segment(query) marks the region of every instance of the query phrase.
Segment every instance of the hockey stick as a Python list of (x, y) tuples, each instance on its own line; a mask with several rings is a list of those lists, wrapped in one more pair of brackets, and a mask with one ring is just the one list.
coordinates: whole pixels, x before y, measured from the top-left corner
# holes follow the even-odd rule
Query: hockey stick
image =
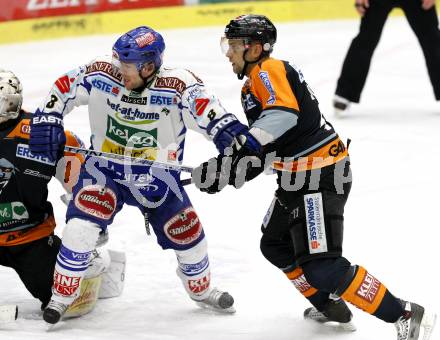
[[(86, 156), (92, 156), (104, 158), (109, 159), (113, 159), (126, 161), (148, 166), (180, 172), (186, 172), (191, 174), (193, 170), (193, 167), (186, 166), (175, 164), (168, 163), (149, 160), (141, 158), (133, 157), (111, 153), (75, 147), (65, 146), (64, 149), (65, 152), (69, 152)], [(183, 186), (188, 185), (192, 183), (192, 178), (187, 178), (180, 181)]]
[(110, 159), (120, 160), (144, 165), (163, 169), (172, 170), (179, 172), (183, 172), (192, 173), (193, 167), (156, 161), (135, 157), (128, 156), (94, 150), (68, 146), (64, 146), (64, 152), (69, 152), (86, 156), (92, 156)]

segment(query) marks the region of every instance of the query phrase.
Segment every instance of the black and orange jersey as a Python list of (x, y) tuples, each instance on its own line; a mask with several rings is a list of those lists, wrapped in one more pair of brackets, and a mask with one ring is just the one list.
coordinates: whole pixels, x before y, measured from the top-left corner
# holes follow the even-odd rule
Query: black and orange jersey
[[(12, 246), (29, 242), (45, 237), (53, 233), (55, 222), (51, 203), (47, 201), (48, 193), (47, 184), (57, 172), (57, 164), (46, 157), (32, 155), (29, 149), (30, 127), (31, 114), (22, 111), (17, 119), (6, 121), (0, 125), (0, 246)], [(63, 177), (62, 181), (67, 191), (71, 188), (72, 182), (76, 182), (79, 171), (78, 163), (81, 164), (82, 158), (75, 162), (71, 157), (67, 157), (63, 160), (61, 172)], [(82, 148), (83, 142), (71, 132), (66, 131), (66, 144)]]
[(284, 161), (274, 163), (274, 168), (279, 170), (283, 169), (293, 171), (317, 168), (333, 164), (347, 156), (347, 151), (344, 145), (333, 128), (325, 119), (320, 111), (318, 101), (308, 85), (299, 69), (285, 61), (269, 58), (256, 65), (251, 71), (249, 77), (243, 86), (241, 96), (243, 108), (247, 117), (251, 132), (264, 147), (266, 152), (276, 151), (276, 157), (281, 157)]

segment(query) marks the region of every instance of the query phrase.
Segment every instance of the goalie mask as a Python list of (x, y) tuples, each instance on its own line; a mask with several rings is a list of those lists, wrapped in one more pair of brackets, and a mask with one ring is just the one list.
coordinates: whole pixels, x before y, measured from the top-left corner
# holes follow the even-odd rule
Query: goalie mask
[(22, 86), (19, 80), (13, 72), (0, 69), (0, 123), (4, 122), (8, 120), (17, 118), (21, 108), (23, 98), (22, 97)]

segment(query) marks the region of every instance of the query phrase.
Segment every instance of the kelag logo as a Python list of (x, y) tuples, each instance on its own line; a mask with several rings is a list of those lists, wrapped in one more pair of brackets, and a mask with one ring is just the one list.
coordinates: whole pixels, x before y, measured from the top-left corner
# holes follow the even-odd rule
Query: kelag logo
[(152, 147), (157, 147), (157, 129), (153, 129), (148, 131), (137, 129), (120, 124), (116, 120), (109, 116), (108, 118), (106, 136), (110, 139), (116, 142), (121, 145), (125, 146), (129, 146), (137, 149), (141, 148)]
[(121, 89), (117, 86), (114, 86), (107, 82), (102, 79), (94, 79), (92, 82), (93, 87), (105, 93), (112, 94), (110, 95), (116, 96), (119, 94), (120, 90)]

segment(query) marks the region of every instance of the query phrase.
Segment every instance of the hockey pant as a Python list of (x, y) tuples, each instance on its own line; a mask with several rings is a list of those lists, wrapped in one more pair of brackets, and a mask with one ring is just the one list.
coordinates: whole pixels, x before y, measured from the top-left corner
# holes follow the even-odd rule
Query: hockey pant
[(52, 295), (51, 290), (53, 279), (54, 266), (61, 242), (58, 236), (54, 235), (50, 235), (41, 239), (33, 241), (28, 243), (15, 246), (4, 247), (0, 247), (0, 265), (10, 267), (16, 271), (26, 288), (33, 296), (41, 301), (44, 308), (49, 302)]

